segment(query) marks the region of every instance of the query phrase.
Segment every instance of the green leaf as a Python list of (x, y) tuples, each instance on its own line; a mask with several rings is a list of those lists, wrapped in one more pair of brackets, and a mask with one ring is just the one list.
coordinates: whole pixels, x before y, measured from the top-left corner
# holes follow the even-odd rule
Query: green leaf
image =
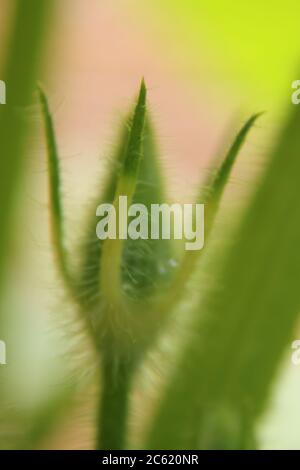
[(70, 267), (64, 234), (64, 218), (61, 200), (61, 186), (58, 154), (53, 123), (46, 96), (41, 87), (39, 89), (39, 96), (43, 114), (47, 147), (49, 186), (50, 211), (52, 236), (54, 249), (59, 270), (67, 289), (76, 300), (77, 296), (76, 287), (74, 284), (73, 275)]
[[(233, 143), (219, 167), (216, 171), (212, 171), (203, 189), (201, 189), (197, 202), (205, 205), (205, 242), (206, 246), (209, 239), (210, 232), (212, 228), (217, 215), (220, 202), (234, 164), (249, 132), (257, 120), (261, 113), (258, 113), (249, 118), (238, 133)], [(203, 250), (185, 251), (184, 255), (165, 296), (164, 296), (157, 309), (160, 315), (164, 316), (165, 312), (169, 315), (173, 308), (180, 300), (186, 292), (186, 287), (191, 277), (195, 271), (197, 263), (203, 252)]]
[[(124, 158), (124, 164), (122, 172), (124, 176), (132, 176), (133, 180), (137, 179), (139, 165), (142, 157), (142, 142), (144, 130), (146, 111), (146, 97), (147, 93), (145, 83), (143, 79), (142, 81), (137, 104), (134, 112), (132, 124)], [(119, 184), (121, 184), (123, 180), (119, 180)], [(135, 184), (133, 190), (133, 193), (135, 188)]]
[(235, 161), (246, 139), (249, 132), (252, 128), (257, 120), (263, 113), (257, 113), (249, 118), (238, 133), (233, 143), (220, 166), (215, 173), (212, 170), (212, 176), (205, 186), (204, 194), (200, 198), (200, 202), (205, 203), (206, 217), (206, 234), (210, 231), (218, 209), (219, 207), (220, 201)]
[[(129, 240), (125, 241), (121, 268), (122, 280), (122, 287), (130, 298), (143, 298), (151, 294), (156, 287), (167, 278), (170, 267), (170, 240)], [(97, 220), (95, 216), (95, 208), (101, 203), (113, 203), (117, 189), (118, 182), (123, 172), (125, 150), (128, 146), (130, 131), (132, 124), (132, 117), (125, 120), (120, 133), (119, 143), (111, 162), (107, 182), (101, 196), (93, 206), (93, 211), (89, 226), (88, 234), (85, 238), (82, 249), (84, 259), (81, 271), (80, 291), (85, 303), (90, 306), (98, 306), (101, 298), (101, 285), (99, 289), (99, 280), (102, 258), (103, 242), (96, 237), (95, 228)], [(149, 209), (151, 204), (165, 202), (165, 195), (157, 149), (149, 116), (147, 111), (145, 122), (143, 142), (143, 154), (137, 172), (136, 184), (132, 202), (143, 204)]]
[(298, 207), (300, 162), (300, 140), (299, 135), (300, 113), (299, 108), (294, 110), (271, 158), (267, 169), (260, 182), (258, 189), (229, 250), (214, 274), (215, 282), (207, 288), (200, 305), (193, 316), (190, 325), (193, 335), (188, 338), (179, 359), (176, 370), (167, 386), (152, 427), (148, 444), (153, 448), (178, 448), (207, 447), (203, 439), (207, 421), (210, 415), (214, 415), (215, 436), (223, 435), (223, 439), (211, 439), (208, 447), (213, 448), (216, 441), (219, 448), (227, 446), (234, 448), (242, 447), (231, 432), (230, 420), (224, 425), (224, 415), (217, 410), (227, 410), (235, 422), (243, 423), (242, 429), (246, 436), (244, 442), (249, 442), (256, 420), (264, 409), (283, 353), (289, 342), (297, 319), (300, 306), (299, 280), (300, 276), (300, 251), (298, 245), (300, 237), (300, 217)]
[(110, 304), (120, 304), (123, 295), (122, 274), (122, 262), (124, 247), (124, 239), (118, 234), (119, 228), (119, 197), (126, 197), (128, 208), (132, 202), (133, 197), (135, 193), (138, 175), (139, 166), (142, 156), (142, 143), (146, 112), (146, 89), (144, 81), (142, 79), (138, 100), (134, 112), (127, 145), (125, 149), (124, 158), (122, 168), (117, 182), (116, 191), (114, 196), (113, 205), (116, 215), (117, 235), (115, 239), (109, 237), (105, 239), (102, 245), (101, 267), (99, 275), (100, 288), (103, 296)]
[[(169, 279), (172, 269), (172, 249), (170, 240), (165, 240), (161, 238), (157, 240), (150, 238), (146, 240), (139, 239), (135, 240), (128, 239), (125, 246), (123, 265), (123, 282), (127, 289), (127, 294), (136, 299), (144, 300), (153, 295), (157, 289), (162, 288)], [(148, 225), (150, 234), (151, 220), (151, 205), (165, 203), (167, 197), (164, 188), (164, 184), (162, 176), (154, 132), (148, 115), (146, 121), (143, 145), (144, 153), (144, 157), (141, 161), (136, 190), (133, 200), (133, 204), (142, 204), (146, 206), (149, 216)]]

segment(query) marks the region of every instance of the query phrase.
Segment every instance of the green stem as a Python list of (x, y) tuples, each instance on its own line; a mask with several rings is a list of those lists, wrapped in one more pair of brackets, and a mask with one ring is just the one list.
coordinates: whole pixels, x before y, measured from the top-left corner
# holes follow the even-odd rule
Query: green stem
[(128, 407), (130, 380), (131, 374), (127, 362), (120, 361), (116, 362), (112, 360), (110, 355), (104, 354), (102, 363), (101, 386), (102, 391), (100, 399), (100, 404), (98, 414), (98, 424), (96, 448), (99, 450), (119, 450), (124, 449), (126, 444), (125, 440), (127, 427)]
[(30, 119), (26, 119), (26, 110), (33, 102), (32, 94), (35, 86), (43, 49), (43, 41), (50, 22), (51, 12), (54, 5), (50, 0), (14, 0), (14, 6), (15, 12), (13, 17), (6, 55), (6, 63), (2, 65), (1, 78), (6, 82), (7, 92), (7, 105), (0, 105), (0, 139), (1, 147), (0, 170), (1, 179), (0, 190), (0, 218), (1, 222), (0, 241), (0, 278), (2, 278), (10, 250), (8, 249), (11, 225), (13, 221), (13, 216), (17, 198), (17, 189), (25, 166), (26, 136), (30, 128)]

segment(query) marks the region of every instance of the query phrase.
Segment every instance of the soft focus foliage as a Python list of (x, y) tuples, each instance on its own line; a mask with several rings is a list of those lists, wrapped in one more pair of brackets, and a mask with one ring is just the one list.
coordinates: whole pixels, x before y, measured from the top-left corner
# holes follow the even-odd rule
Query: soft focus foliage
[[(22, 406), (22, 392), (15, 387), (14, 377), (20, 372), (13, 361), (0, 369), (0, 448), (33, 449), (48, 445), (50, 438), (59, 434), (62, 420), (76, 408), (80, 388), (89, 407), (91, 401), (85, 389), (94, 386), (97, 404), (92, 411), (95, 426), (94, 449), (123, 449), (133, 446), (131, 423), (143, 432), (138, 440), (140, 447), (171, 449), (243, 449), (261, 446), (257, 429), (260, 417), (270, 405), (273, 385), (297, 321), (300, 302), (298, 284), (300, 265), (300, 220), (297, 206), (300, 168), (299, 111), (295, 106), (271, 151), (244, 212), (229, 221), (230, 230), (218, 234), (217, 218), (234, 164), (258, 119), (260, 114), (253, 115), (241, 128), (228, 150), (215, 166), (197, 192), (196, 202), (205, 203), (205, 249), (201, 251), (183, 251), (170, 240), (99, 240), (96, 236), (96, 207), (103, 202), (117, 205), (118, 196), (126, 195), (130, 202), (147, 205), (168, 202), (168, 194), (161, 165), (156, 135), (147, 102), (147, 89), (143, 80), (136, 100), (129, 115), (123, 120), (109, 163), (106, 178), (99, 181), (96, 195), (87, 210), (83, 236), (74, 250), (66, 235), (66, 213), (62, 199), (64, 184), (60, 169), (60, 143), (56, 137), (57, 128), (52, 104), (37, 79), (53, 2), (46, 0), (15, 0), (10, 35), (0, 78), (9, 83), (7, 105), (0, 107), (0, 221), (0, 289), (8, 276), (10, 245), (14, 236), (12, 228), (26, 153), (31, 155), (33, 144), (28, 138), (32, 122), (28, 116), (31, 103), (39, 96), (38, 119), (43, 120), (47, 155), (51, 249), (65, 298), (59, 312), (63, 342), (74, 345), (74, 364), (77, 369), (70, 381), (68, 376), (42, 399), (28, 407)], [(213, 56), (219, 56), (218, 66), (207, 73), (226, 79), (235, 76), (240, 86), (251, 83), (247, 106), (262, 98), (264, 107), (275, 97), (279, 103), (297, 53), (297, 14), (299, 7), (295, 0), (289, 0), (283, 15), (279, 2), (263, 5), (257, 0), (248, 5), (219, 1), (215, 4), (201, 4), (195, 0), (184, 2), (166, 0), (152, 4), (161, 14), (155, 25), (158, 29), (157, 40), (172, 30), (171, 41), (177, 35), (180, 39), (175, 50), (181, 60), (193, 63), (192, 78), (202, 77), (202, 65), (195, 58), (205, 38), (211, 46), (206, 52), (206, 65)], [(141, 376), (149, 365), (149, 355), (161, 362), (162, 380), (153, 381), (157, 387), (156, 400), (142, 401), (142, 407), (151, 409), (146, 424), (138, 414), (130, 413), (141, 398), (136, 391), (136, 376)], [(19, 349), (18, 336), (7, 327), (10, 313), (5, 307), (2, 287), (0, 311), (0, 335), (8, 339), (9, 350)], [(92, 377), (81, 379), (85, 371), (77, 357), (87, 352), (92, 368)], [(171, 343), (171, 353), (161, 354), (161, 344)], [(285, 23), (285, 35), (278, 35), (278, 24)], [(213, 235), (223, 239), (220, 247), (215, 248)], [(208, 28), (199, 28), (199, 17)], [(56, 299), (55, 288), (50, 295)], [(27, 365), (31, 379), (34, 374)], [(77, 342), (77, 335), (85, 339)], [(266, 11), (270, 19), (265, 21)]]

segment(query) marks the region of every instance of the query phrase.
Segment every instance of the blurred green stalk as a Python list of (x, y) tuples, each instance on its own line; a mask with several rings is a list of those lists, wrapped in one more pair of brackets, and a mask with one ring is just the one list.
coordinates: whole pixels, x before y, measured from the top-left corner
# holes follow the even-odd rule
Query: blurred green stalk
[(25, 142), (31, 124), (23, 112), (32, 101), (32, 94), (36, 84), (38, 69), (42, 53), (42, 46), (46, 30), (49, 25), (49, 14), (54, 5), (54, 0), (15, 0), (15, 7), (7, 50), (5, 63), (0, 72), (0, 78), (5, 81), (7, 92), (7, 105), (0, 105), (0, 139), (1, 147), (0, 170), (0, 219), (1, 223), (0, 240), (0, 286), (4, 275), (9, 253), (8, 245), (13, 218), (17, 190), (24, 165), (24, 157), (26, 149)]
[(299, 189), (300, 161), (300, 106), (291, 106), (289, 119), (271, 155), (261, 181), (224, 260), (219, 264), (217, 259), (214, 271), (214, 282), (207, 286), (201, 301), (190, 322), (189, 329), (193, 334), (188, 337), (173, 375), (160, 401), (147, 446), (154, 449), (242, 449), (255, 447), (255, 433), (258, 420), (269, 404), (273, 385), (285, 352), (293, 340), (293, 332), (299, 318), (300, 300), (299, 282), (300, 274), (300, 252), (299, 248), (300, 232)]
[[(25, 167), (24, 160), (26, 149), (26, 137), (30, 129), (30, 120), (26, 118), (26, 108), (31, 104), (36, 83), (38, 69), (42, 52), (42, 46), (46, 30), (49, 25), (49, 14), (54, 5), (54, 0), (14, 0), (13, 11), (10, 27), (8, 45), (5, 51), (5, 58), (0, 70), (0, 79), (5, 81), (6, 87), (6, 104), (0, 106), (0, 144), (1, 148), (0, 167), (0, 221), (1, 225), (0, 236), (0, 301), (3, 289), (2, 284), (5, 278), (5, 272), (8, 266), (10, 247), (10, 239), (12, 232), (18, 190), (21, 180), (22, 171)], [(1, 370), (0, 380), (1, 426), (7, 434), (7, 426), (12, 424), (17, 417), (7, 405), (5, 387), (8, 372), (8, 368), (4, 366)], [(0, 304), (0, 334), (7, 342), (8, 332), (4, 331), (5, 327), (5, 312)], [(7, 448), (11, 446), (10, 437), (1, 437), (0, 448)]]

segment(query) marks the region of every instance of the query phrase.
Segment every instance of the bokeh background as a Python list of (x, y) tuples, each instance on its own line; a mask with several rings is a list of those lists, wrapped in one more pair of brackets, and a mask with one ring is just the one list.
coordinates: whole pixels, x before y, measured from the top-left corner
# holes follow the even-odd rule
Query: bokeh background
[[(267, 111), (246, 145), (231, 181), (227, 197), (233, 208), (246, 199), (253, 180), (264, 165), (264, 158), (272, 145), (272, 139), (291, 106), (291, 82), (299, 78), (300, 50), (298, 24), (300, 6), (298, 0), (240, 2), (225, 0), (206, 2), (195, 0), (113, 0), (61, 0), (53, 3), (45, 29), (45, 39), (37, 77), (47, 91), (55, 122), (64, 182), (63, 196), (68, 218), (68, 235), (74, 248), (83, 231), (83, 215), (97, 188), (121, 117), (127, 110), (135, 95), (140, 79), (144, 75), (149, 91), (149, 102), (160, 144), (161, 154), (168, 180), (170, 198), (176, 200), (193, 196), (199, 180), (204, 178), (213, 160), (241, 122), (253, 112)], [(18, 186), (13, 224), (10, 232), (9, 255), (2, 291), (3, 333), (0, 328), (0, 338), (7, 341), (7, 366), (0, 366), (3, 387), (10, 393), (5, 405), (11, 412), (31, 415), (66, 389), (66, 384), (77, 383), (76, 399), (69, 410), (64, 409), (53, 429), (40, 445), (44, 448), (90, 448), (92, 444), (93, 387), (87, 385), (94, 370), (82, 361), (82, 369), (76, 373), (66, 342), (72, 347), (72, 334), (68, 334), (63, 317), (67, 309), (53, 263), (48, 225), (45, 147), (39, 107), (34, 92), (23, 111), (30, 128), (27, 138), (24, 170)], [(292, 366), (288, 354), (268, 412), (261, 424), (261, 441), (264, 448), (300, 448), (300, 440), (296, 417), (300, 415), (300, 367)], [(5, 64), (9, 32), (14, 15), (13, 1), (1, 0), (0, 17), (0, 63)], [(1, 430), (1, 435), (17, 431), (6, 423)]]

